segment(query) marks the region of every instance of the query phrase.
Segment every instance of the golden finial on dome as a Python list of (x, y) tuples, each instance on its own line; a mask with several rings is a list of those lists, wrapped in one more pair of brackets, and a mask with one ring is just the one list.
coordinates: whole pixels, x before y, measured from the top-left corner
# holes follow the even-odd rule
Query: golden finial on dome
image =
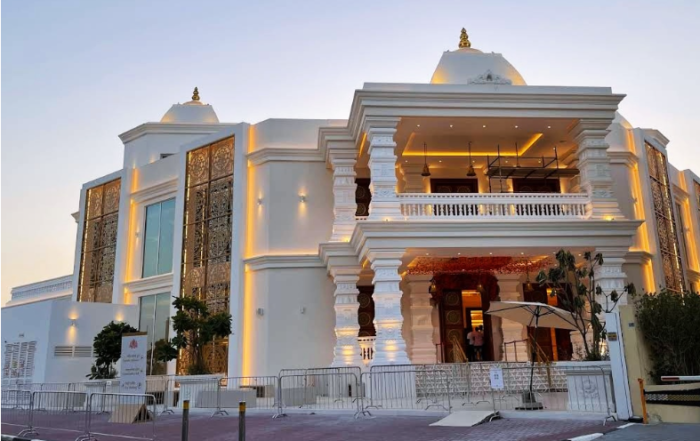
[(200, 99), (198, 88), (199, 87), (195, 87), (193, 92), (192, 99), (194, 101), (199, 101)]
[(470, 48), (471, 46), (467, 32), (465, 28), (462, 28), (460, 36), (459, 47), (460, 48)]

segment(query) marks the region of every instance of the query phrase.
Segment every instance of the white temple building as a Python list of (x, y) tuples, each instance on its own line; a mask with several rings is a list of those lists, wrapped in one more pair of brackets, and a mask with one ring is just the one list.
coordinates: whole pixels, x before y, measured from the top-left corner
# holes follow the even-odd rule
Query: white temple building
[[(233, 334), (208, 348), (207, 358), (212, 370), (233, 376), (276, 375), (282, 368), (454, 362), (454, 344), (464, 344), (465, 329), (484, 326), (484, 360), (527, 360), (527, 327), (484, 314), (492, 300), (558, 301), (531, 283), (539, 270), (554, 264), (553, 253), (563, 248), (581, 257), (585, 252), (602, 253), (605, 260), (598, 279), (603, 289), (620, 291), (632, 281), (639, 290), (700, 290), (700, 177), (691, 170), (679, 170), (667, 161), (668, 139), (657, 129), (636, 128), (616, 111), (625, 96), (606, 87), (530, 85), (502, 54), (473, 49), (464, 30), (457, 49), (442, 54), (431, 80), (421, 84), (367, 83), (355, 92), (347, 120), (269, 119), (255, 124), (220, 122), (212, 105), (203, 103), (196, 88), (191, 101), (173, 105), (158, 122), (146, 122), (119, 135), (124, 145), (124, 159), (114, 172), (84, 184), (79, 197), (74, 274), (13, 289), (11, 301), (2, 309), (3, 379), (31, 382), (80, 381), (90, 371), (92, 338), (111, 320), (123, 320), (148, 333), (151, 343), (170, 336), (171, 297), (197, 295), (214, 311), (229, 310), (232, 315)], [(550, 330), (537, 339), (542, 350), (551, 360), (566, 360), (576, 356), (569, 332)], [(152, 366), (152, 373), (184, 372), (185, 361)]]

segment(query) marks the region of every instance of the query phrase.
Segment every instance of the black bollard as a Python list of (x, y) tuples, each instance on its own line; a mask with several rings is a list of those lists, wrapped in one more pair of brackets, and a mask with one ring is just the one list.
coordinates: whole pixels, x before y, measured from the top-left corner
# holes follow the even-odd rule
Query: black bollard
[(184, 400), (183, 403), (182, 426), (182, 432), (181, 441), (188, 441), (189, 425), (189, 404), (190, 404), (189, 400)]
[(246, 403), (244, 400), (239, 403), (239, 432), (238, 441), (245, 441), (245, 423)]

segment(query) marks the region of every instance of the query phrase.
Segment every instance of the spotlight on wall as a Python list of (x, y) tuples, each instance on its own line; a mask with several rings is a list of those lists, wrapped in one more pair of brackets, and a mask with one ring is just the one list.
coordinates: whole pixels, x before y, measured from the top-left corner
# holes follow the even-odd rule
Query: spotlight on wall
[(262, 205), (263, 201), (263, 198), (261, 197), (260, 196), (257, 200), (257, 202), (259, 206)]
[(301, 203), (305, 203), (307, 199), (305, 194), (300, 194), (299, 197), (299, 199)]
[(71, 325), (69, 326), (74, 327), (76, 326), (76, 321), (75, 319), (71, 319)]
[(264, 309), (262, 308), (257, 308), (257, 315), (262, 317), (263, 315), (264, 317)]

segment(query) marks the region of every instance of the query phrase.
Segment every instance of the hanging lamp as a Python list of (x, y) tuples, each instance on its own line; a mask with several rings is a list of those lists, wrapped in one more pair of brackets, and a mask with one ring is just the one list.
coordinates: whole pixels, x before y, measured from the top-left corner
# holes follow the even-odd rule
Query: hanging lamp
[(526, 263), (526, 279), (525, 290), (526, 292), (530, 292), (534, 291), (534, 288), (530, 280), (529, 271), (529, 259)]
[(471, 148), (471, 142), (470, 140), (468, 144), (469, 152), (469, 165), (468, 167), (466, 176), (469, 177), (475, 177), (476, 175), (475, 169), (474, 169), (472, 161)]
[(430, 170), (428, 165), (427, 162), (427, 143), (424, 143), (424, 165), (423, 170), (420, 176), (427, 177), (431, 176)]

